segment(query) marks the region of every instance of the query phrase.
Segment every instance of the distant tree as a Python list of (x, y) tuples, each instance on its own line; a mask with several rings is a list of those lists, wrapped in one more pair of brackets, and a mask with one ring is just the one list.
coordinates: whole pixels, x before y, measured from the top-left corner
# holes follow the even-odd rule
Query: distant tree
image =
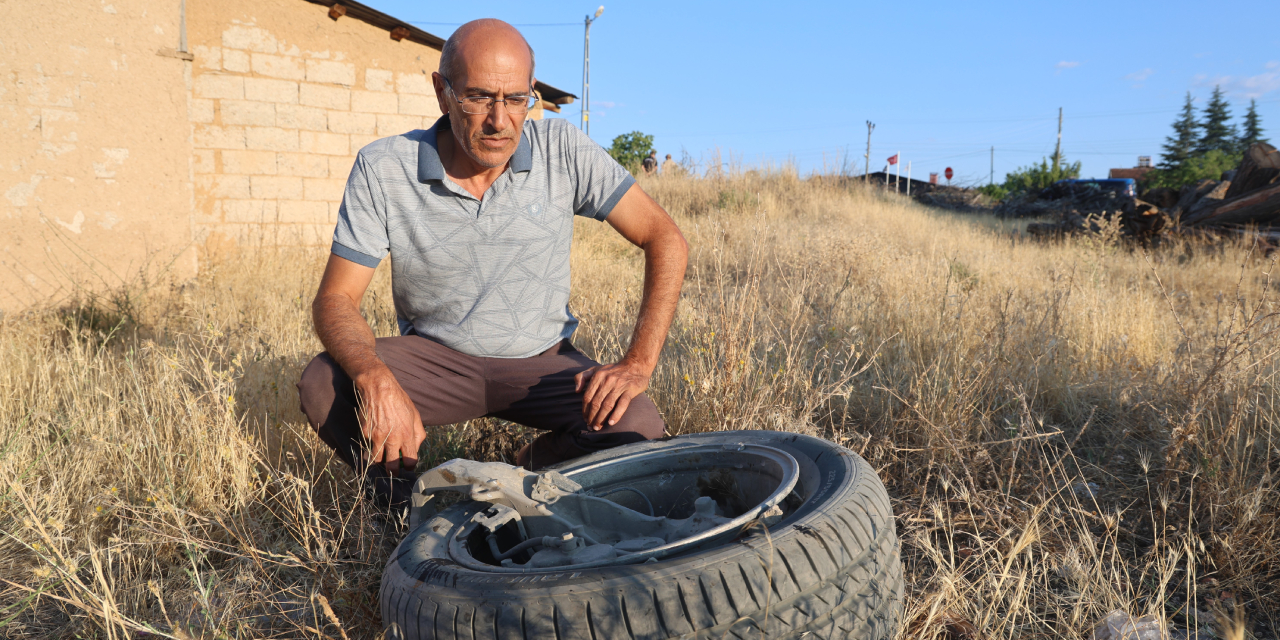
[(1263, 135), (1259, 116), (1256, 110), (1256, 100), (1251, 99), (1249, 107), (1245, 115), (1242, 129), (1239, 140), (1238, 146), (1241, 151), (1246, 150), (1255, 143), (1269, 141)]
[(1207, 153), (1194, 155), (1186, 160), (1181, 166), (1170, 169), (1157, 169), (1144, 175), (1141, 180), (1141, 191), (1162, 187), (1178, 189), (1205, 179), (1220, 180), (1223, 172), (1237, 168), (1243, 153), (1236, 151), (1228, 152), (1213, 150)]
[(1175, 170), (1181, 167), (1196, 152), (1197, 134), (1200, 125), (1196, 120), (1192, 97), (1188, 91), (1185, 103), (1180, 116), (1173, 124), (1174, 134), (1166, 138), (1159, 168), (1165, 170)]
[(1006, 193), (1012, 195), (1036, 192), (1045, 188), (1060, 180), (1079, 177), (1081, 170), (1081, 162), (1067, 163), (1064, 158), (1056, 169), (1052, 158), (1044, 158), (1038, 163), (1034, 163), (1026, 167), (1021, 167), (1011, 173), (1007, 174), (1003, 187)]
[(638, 130), (629, 133), (620, 135), (613, 139), (611, 147), (608, 152), (617, 162), (633, 173), (638, 173), (644, 157), (648, 156), (653, 149), (653, 136), (644, 134)]
[(1196, 149), (1197, 154), (1204, 154), (1216, 150), (1228, 153), (1235, 151), (1238, 140), (1236, 127), (1230, 123), (1230, 111), (1229, 106), (1220, 87), (1215, 87), (1210, 99), (1204, 110), (1201, 124), (1202, 134)]

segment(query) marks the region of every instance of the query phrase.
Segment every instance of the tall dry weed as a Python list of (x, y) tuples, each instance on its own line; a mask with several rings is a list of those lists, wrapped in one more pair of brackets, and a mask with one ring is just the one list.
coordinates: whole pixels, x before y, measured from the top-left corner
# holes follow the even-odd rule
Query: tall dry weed
[[(788, 169), (750, 171), (734, 164), (701, 178), (674, 176), (643, 180), (644, 187), (675, 216), (693, 247), (685, 295), (650, 391), (673, 433), (745, 428), (797, 431), (833, 438), (869, 458), (893, 495), (910, 584), (903, 637), (1087, 637), (1091, 623), (1111, 609), (1158, 616), (1202, 638), (1216, 632), (1219, 612), (1238, 611), (1257, 638), (1273, 636), (1280, 584), (1275, 301), (1274, 260), (1247, 243), (1168, 242), (1144, 249), (1105, 235), (1046, 243), (1028, 242), (1013, 223), (932, 210), (838, 177), (801, 179)], [(309, 305), (325, 257), (323, 252), (259, 248), (206, 268), (199, 279), (171, 287), (139, 287), (2, 319), (0, 332), (0, 633), (8, 637), (353, 637), (378, 637), (377, 584), (397, 533), (362, 500), (359, 486), (303, 424), (293, 384), (318, 345), (310, 328)], [(625, 350), (642, 289), (641, 256), (603, 224), (580, 221), (573, 255), (574, 311), (583, 320), (576, 343), (603, 361)], [(460, 455), (503, 460), (532, 435), (516, 425), (480, 420), (431, 432), (423, 465)], [(380, 336), (396, 330), (385, 268), (366, 297), (365, 314)]]

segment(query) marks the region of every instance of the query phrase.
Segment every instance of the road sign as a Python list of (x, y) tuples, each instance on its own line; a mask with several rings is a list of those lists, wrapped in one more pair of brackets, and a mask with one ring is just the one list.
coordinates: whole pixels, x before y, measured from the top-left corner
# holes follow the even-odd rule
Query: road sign
[(945, 170), (944, 174), (947, 180), (949, 181), (953, 176), (953, 172), (952, 168), (948, 167)]
[(929, 175), (929, 180), (930, 184), (934, 184), (934, 185), (938, 184), (938, 173), (932, 171)]

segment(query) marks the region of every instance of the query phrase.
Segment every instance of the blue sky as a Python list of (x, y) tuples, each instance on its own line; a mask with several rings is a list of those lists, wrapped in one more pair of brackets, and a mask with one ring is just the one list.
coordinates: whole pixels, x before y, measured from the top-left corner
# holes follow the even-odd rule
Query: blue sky
[[(1003, 2), (997, 3), (787, 2), (698, 2), (607, 0), (603, 16), (592, 26), (592, 137), (606, 147), (615, 136), (635, 130), (654, 135), (658, 152), (708, 161), (713, 151), (746, 164), (795, 162), (803, 172), (839, 167), (845, 155), (862, 172), (868, 119), (877, 123), (872, 138), (872, 170), (879, 170), (895, 151), (912, 162), (914, 178), (952, 166), (958, 182), (986, 183), (994, 145), (996, 178), (1053, 152), (1058, 108), (1064, 108), (1063, 148), (1068, 160), (1082, 160), (1084, 176), (1103, 176), (1109, 168), (1134, 166), (1138, 155), (1157, 155), (1188, 90), (1201, 106), (1216, 83), (1228, 91), (1234, 115), (1242, 116), (1249, 98), (1256, 98), (1267, 135), (1280, 142), (1280, 1), (1246, 0), (1214, 10), (1209, 2)], [(538, 55), (538, 79), (576, 94), (581, 93), (583, 17), (597, 8), (596, 2), (540, 2), (428, 3), (405, 0), (364, 0), (375, 7), (445, 38), (464, 21), (492, 16), (520, 26)], [(566, 106), (561, 116), (578, 122), (580, 104)]]

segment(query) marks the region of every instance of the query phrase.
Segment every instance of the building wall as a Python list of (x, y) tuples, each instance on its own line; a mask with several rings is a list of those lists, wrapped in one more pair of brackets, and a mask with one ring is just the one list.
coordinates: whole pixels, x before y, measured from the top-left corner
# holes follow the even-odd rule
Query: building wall
[[(440, 114), (429, 76), (438, 66), (439, 50), (408, 40), (394, 41), (386, 30), (350, 17), (330, 20), (327, 7), (300, 0), (185, 0), (155, 0), (22, 0), (5, 4), (9, 12), (0, 24), (0, 293), (0, 313), (67, 296), (81, 290), (106, 291), (142, 274), (183, 278), (195, 274), (200, 255), (256, 244), (328, 245), (355, 152), (377, 138), (430, 126)], [(542, 118), (541, 108), (528, 117)]]
[(343, 191), (357, 151), (376, 139), (430, 126), (440, 114), (429, 75), (438, 68), (439, 50), (406, 40), (395, 42), (387, 31), (350, 17), (331, 20), (326, 7), (299, 0), (188, 0), (188, 31), (194, 56), (191, 107), (195, 193), (194, 229), (196, 241), (213, 251), (225, 246), (263, 244), (329, 244)]
[(22, 0), (3, 4), (6, 18), (0, 22), (0, 313), (16, 311), (32, 303), (65, 297), (83, 288), (99, 290), (118, 285), (146, 269), (153, 276), (162, 271), (184, 277), (194, 272), (195, 260), (191, 245), (191, 130), (188, 114), (189, 63), (177, 53), (180, 37), (179, 0)]

